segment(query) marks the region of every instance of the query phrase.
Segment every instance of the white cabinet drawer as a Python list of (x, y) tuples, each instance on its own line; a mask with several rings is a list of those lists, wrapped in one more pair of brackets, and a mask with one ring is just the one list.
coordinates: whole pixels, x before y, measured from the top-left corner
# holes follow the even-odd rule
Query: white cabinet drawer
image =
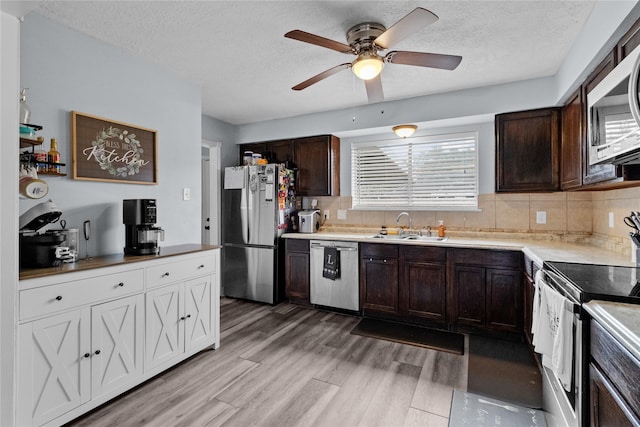
[(19, 301), (20, 309), (19, 318), (22, 320), (56, 312), (62, 310), (131, 294), (137, 292), (142, 292), (144, 288), (143, 269), (94, 277), (81, 280), (67, 282), (25, 290), (19, 292)]
[(146, 284), (147, 288), (153, 287), (185, 280), (195, 277), (213, 274), (216, 272), (214, 255), (213, 256), (201, 257), (168, 263), (146, 268)]

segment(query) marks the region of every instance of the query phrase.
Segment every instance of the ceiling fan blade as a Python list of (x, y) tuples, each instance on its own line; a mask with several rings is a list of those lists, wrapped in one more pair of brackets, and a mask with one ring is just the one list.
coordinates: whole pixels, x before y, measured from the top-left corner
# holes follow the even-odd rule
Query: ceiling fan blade
[(461, 56), (430, 53), (426, 53), (405, 51), (391, 51), (385, 57), (385, 62), (396, 64), (410, 65), (434, 68), (450, 70), (454, 70), (460, 63), (462, 59)]
[(300, 30), (293, 30), (288, 32), (284, 35), (285, 37), (304, 42), (312, 44), (334, 50), (344, 53), (353, 53), (352, 47), (346, 44), (316, 35)]
[(294, 90), (302, 90), (314, 84), (335, 74), (343, 70), (351, 67), (351, 63), (344, 63), (324, 71), (300, 83), (292, 88)]
[(405, 38), (419, 31), (423, 28), (434, 23), (439, 19), (438, 16), (426, 9), (418, 7), (398, 21), (374, 40), (374, 43), (384, 49), (387, 49), (396, 44)]
[(380, 75), (374, 78), (369, 80), (365, 80), (365, 84), (369, 103), (375, 103), (384, 101), (384, 97)]

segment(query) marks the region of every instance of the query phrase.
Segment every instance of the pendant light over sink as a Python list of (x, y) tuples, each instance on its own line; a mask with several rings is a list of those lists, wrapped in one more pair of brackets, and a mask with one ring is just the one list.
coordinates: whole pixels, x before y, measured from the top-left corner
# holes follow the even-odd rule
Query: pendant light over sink
[(417, 128), (417, 126), (416, 125), (408, 124), (404, 124), (402, 125), (398, 125), (393, 127), (392, 129), (396, 135), (400, 137), (405, 138), (409, 137), (413, 135)]

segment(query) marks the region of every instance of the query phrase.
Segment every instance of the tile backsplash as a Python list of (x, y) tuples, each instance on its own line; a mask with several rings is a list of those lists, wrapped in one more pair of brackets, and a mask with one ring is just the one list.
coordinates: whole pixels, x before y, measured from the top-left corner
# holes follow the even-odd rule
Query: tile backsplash
[[(640, 187), (605, 191), (580, 192), (487, 194), (479, 195), (479, 211), (470, 212), (452, 211), (410, 211), (414, 227), (418, 229), (427, 226), (436, 227), (439, 220), (443, 220), (448, 230), (454, 232), (497, 232), (543, 234), (558, 238), (587, 237), (594, 244), (627, 254), (631, 254), (631, 244), (628, 234), (630, 230), (623, 222), (623, 217), (634, 211), (640, 211)], [(322, 220), (325, 210), (329, 215), (324, 227), (367, 228), (377, 229), (382, 225), (392, 228), (396, 226), (396, 218), (401, 211), (351, 210), (352, 197), (316, 197)], [(400, 225), (408, 225), (406, 218), (401, 218)], [(610, 212), (613, 216), (613, 227), (609, 226)], [(340, 213), (347, 219), (338, 219)]]

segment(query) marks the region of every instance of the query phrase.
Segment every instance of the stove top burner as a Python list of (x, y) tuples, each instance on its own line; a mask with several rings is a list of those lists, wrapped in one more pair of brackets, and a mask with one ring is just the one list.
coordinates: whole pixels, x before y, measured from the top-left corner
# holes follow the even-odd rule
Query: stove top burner
[(560, 262), (544, 262), (545, 268), (556, 273), (576, 287), (570, 292), (581, 302), (586, 302), (595, 299), (640, 304), (640, 268), (632, 267)]

